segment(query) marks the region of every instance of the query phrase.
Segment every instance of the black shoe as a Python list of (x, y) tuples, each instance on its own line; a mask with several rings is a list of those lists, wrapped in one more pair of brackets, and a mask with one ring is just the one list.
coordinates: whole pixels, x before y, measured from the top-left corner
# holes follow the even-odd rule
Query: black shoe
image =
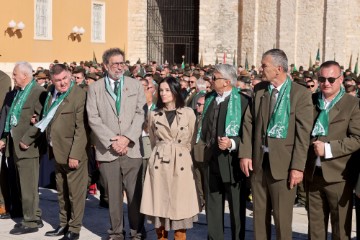
[(11, 217), (9, 213), (2, 213), (4, 214), (0, 214), (0, 219), (10, 219)]
[(33, 228), (22, 225), (20, 227), (14, 228), (9, 232), (10, 234), (15, 235), (19, 235), (31, 233), (38, 232), (38, 228), (36, 227)]
[(68, 226), (62, 227), (63, 226), (58, 226), (57, 228), (51, 231), (46, 232), (45, 235), (46, 236), (61, 236), (66, 234), (68, 230)]
[(79, 239), (79, 235), (81, 234), (77, 233), (73, 233), (75, 232), (68, 231), (64, 236), (63, 238), (59, 239), (60, 240), (77, 240)]
[[(36, 220), (37, 226), (37, 228), (42, 228), (44, 225), (42, 220), (40, 219), (41, 220)], [(14, 226), (14, 228), (18, 228), (24, 225), (20, 222), (21, 223), (16, 223)]]

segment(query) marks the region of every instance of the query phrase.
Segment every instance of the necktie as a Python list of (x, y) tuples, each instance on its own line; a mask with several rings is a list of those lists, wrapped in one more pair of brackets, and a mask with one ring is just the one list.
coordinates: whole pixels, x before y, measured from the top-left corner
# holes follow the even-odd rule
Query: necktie
[(119, 81), (115, 81), (114, 84), (114, 92), (116, 96), (118, 93), (119, 88), (118, 90), (119, 87)]
[(276, 103), (277, 99), (276, 95), (278, 92), (278, 91), (275, 87), (272, 91), (270, 99), (270, 103), (269, 116), (269, 123), (271, 118), (271, 117), (273, 113)]

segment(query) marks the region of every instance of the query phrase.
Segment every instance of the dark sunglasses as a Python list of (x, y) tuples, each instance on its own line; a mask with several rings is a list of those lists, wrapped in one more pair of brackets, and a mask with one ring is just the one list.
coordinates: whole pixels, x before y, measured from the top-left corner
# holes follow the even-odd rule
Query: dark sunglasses
[(312, 88), (316, 85), (307, 85), (307, 88)]
[(328, 80), (328, 82), (332, 84), (340, 77), (341, 77), (342, 74), (339, 75), (339, 76), (335, 78), (331, 77), (327, 78), (320, 76), (318, 77), (318, 81), (322, 83), (323, 83), (327, 82), (325, 81)]

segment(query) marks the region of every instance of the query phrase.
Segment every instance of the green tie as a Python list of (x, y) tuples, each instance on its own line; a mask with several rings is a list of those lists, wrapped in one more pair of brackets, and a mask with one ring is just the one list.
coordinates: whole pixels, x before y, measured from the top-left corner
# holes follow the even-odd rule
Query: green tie
[(114, 84), (115, 84), (114, 88), (114, 92), (116, 96), (118, 93), (119, 88), (118, 90), (119, 85), (119, 81), (115, 81)]

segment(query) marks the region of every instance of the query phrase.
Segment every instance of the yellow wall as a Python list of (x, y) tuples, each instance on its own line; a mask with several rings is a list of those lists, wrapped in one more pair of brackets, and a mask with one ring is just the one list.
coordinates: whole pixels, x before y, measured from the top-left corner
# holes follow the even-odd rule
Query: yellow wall
[[(0, 0), (1, 11), (0, 18), (0, 28), (4, 34), (0, 34), (0, 63), (11, 62), (15, 62), (23, 60), (31, 62), (52, 62), (55, 58), (62, 62), (78, 61), (83, 60), (92, 60), (94, 50), (98, 61), (101, 62), (101, 58), (103, 51), (111, 47), (118, 47), (122, 49), (127, 49), (128, 17), (128, 4), (127, 0), (97, 0), (97, 2), (105, 2), (105, 14), (106, 18), (105, 23), (105, 43), (91, 43), (91, 12), (92, 0), (52, 0), (52, 40), (35, 40), (34, 37), (34, 0)], [(21, 21), (25, 24), (25, 28), (22, 32), (22, 39), (15, 36), (11, 37), (5, 32), (11, 19), (17, 23)], [(74, 26), (81, 26), (85, 29), (85, 33), (81, 37), (81, 41), (72, 41), (68, 37)]]

